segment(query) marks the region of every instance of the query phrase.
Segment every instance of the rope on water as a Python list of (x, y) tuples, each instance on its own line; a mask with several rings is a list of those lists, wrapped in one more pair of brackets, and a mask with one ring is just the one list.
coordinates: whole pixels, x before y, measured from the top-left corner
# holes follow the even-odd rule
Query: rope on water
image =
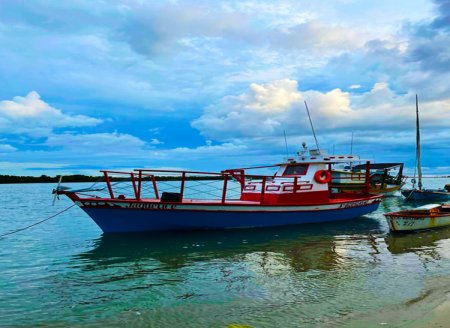
[(6, 236), (11, 235), (16, 233), (30, 228), (40, 224), (49, 220), (65, 212), (75, 206), (77, 204), (74, 204), (57, 213), (47, 218), (33, 224), (10, 232), (0, 235), (0, 239), (5, 237)]

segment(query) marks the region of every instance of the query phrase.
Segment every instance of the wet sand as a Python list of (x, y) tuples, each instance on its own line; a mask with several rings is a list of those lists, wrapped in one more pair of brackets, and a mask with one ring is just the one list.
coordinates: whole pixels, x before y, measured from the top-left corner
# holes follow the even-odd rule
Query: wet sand
[(397, 327), (401, 328), (405, 327), (418, 328), (446, 328), (450, 327), (450, 277), (436, 277), (427, 281), (425, 287), (420, 296), (410, 300), (403, 304), (397, 305), (366, 315), (356, 315), (349, 317), (347, 322), (340, 327), (352, 328), (393, 327)]

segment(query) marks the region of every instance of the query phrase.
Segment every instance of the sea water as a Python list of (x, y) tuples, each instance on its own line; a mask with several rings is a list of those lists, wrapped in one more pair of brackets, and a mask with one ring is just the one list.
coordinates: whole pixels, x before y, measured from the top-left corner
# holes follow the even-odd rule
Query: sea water
[[(74, 207), (56, 217), (31, 228), (0, 239), (0, 326), (15, 327), (41, 326), (46, 327), (325, 327), (345, 326), (354, 319), (410, 302), (423, 294), (424, 287), (430, 280), (450, 275), (450, 228), (403, 235), (391, 235), (382, 213), (413, 207), (414, 203), (407, 203), (400, 197), (387, 197), (376, 212), (359, 218), (337, 223), (324, 223), (265, 229), (112, 235), (105, 235), (80, 208)], [(52, 206), (51, 184), (0, 185), (0, 235), (45, 219), (73, 204), (63, 197)], [(450, 182), (441, 179), (432, 183), (442, 185)]]

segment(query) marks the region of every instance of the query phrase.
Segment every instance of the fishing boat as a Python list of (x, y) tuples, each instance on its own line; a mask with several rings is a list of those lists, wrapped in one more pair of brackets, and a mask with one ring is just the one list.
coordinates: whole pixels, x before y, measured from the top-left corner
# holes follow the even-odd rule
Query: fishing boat
[(416, 181), (415, 176), (412, 180), (412, 188), (404, 189), (401, 190), (401, 194), (405, 197), (406, 200), (417, 201), (439, 201), (444, 202), (450, 200), (450, 187), (448, 184), (441, 189), (423, 188), (422, 180), (421, 155), (420, 135), (419, 116), (418, 101), (418, 97), (416, 94), (416, 167), (418, 176), (417, 187), (416, 189), (415, 185)]
[[(240, 228), (264, 227), (328, 222), (356, 218), (376, 210), (382, 200), (382, 195), (370, 194), (367, 174), (367, 188), (359, 193), (334, 192), (331, 187), (331, 164), (350, 160), (347, 155), (340, 158), (331, 158), (323, 151), (317, 149), (309, 150), (305, 145), (303, 150), (298, 152), (296, 158), (280, 164), (248, 168), (230, 169), (219, 172), (206, 172), (140, 169), (129, 172), (103, 171), (104, 181), (100, 184), (78, 190), (58, 185), (54, 191), (55, 195), (65, 195), (86, 212), (105, 233)], [(276, 170), (269, 175), (250, 175), (245, 172), (256, 168), (266, 170)], [(175, 184), (171, 189), (165, 188), (170, 182)], [(368, 172), (371, 163), (366, 162)]]
[[(403, 172), (403, 163), (372, 163), (370, 166), (370, 192), (375, 193), (380, 193), (386, 196), (393, 196), (404, 185)], [(333, 179), (332, 187), (345, 192), (358, 192), (365, 188), (366, 165), (360, 164), (355, 165), (351, 162), (346, 165), (337, 165), (332, 168), (332, 175)]]
[(394, 232), (401, 231), (411, 231), (436, 228), (446, 226), (450, 226), (450, 204), (429, 204), (410, 210), (405, 210), (394, 212), (384, 214), (387, 220), (390, 230)]

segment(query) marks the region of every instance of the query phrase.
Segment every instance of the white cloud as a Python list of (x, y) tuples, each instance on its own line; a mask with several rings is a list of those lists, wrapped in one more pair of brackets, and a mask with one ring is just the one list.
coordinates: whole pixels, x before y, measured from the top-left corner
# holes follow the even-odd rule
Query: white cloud
[(42, 100), (37, 92), (33, 91), (24, 97), (15, 97), (11, 100), (0, 101), (0, 132), (15, 134), (27, 134), (37, 136), (44, 136), (50, 133), (54, 128), (67, 127), (75, 127), (94, 126), (102, 122), (102, 120), (82, 115), (72, 115), (64, 114), (62, 111), (51, 106)]
[(339, 26), (334, 26), (317, 20), (313, 20), (293, 27), (281, 33), (277, 30), (273, 35), (272, 40), (273, 44), (284, 48), (293, 49), (303, 52), (314, 52), (322, 56), (327, 55), (336, 55), (336, 51), (342, 51), (353, 50), (362, 47), (369, 38), (360, 31), (350, 28)]
[(49, 163), (47, 162), (18, 162), (2, 161), (4, 162), (0, 162), (0, 170), (8, 172), (8, 171), (21, 170), (47, 169), (54, 169), (63, 168), (68, 166), (68, 164)]
[(132, 135), (114, 132), (114, 133), (79, 134), (66, 134), (50, 135), (45, 144), (50, 147), (57, 147), (73, 153), (79, 153), (90, 154), (90, 156), (104, 156), (116, 154), (129, 154), (135, 156), (134, 152), (138, 152), (139, 155), (147, 143), (142, 140)]
[(151, 145), (160, 145), (165, 143), (161, 141), (156, 138), (152, 138), (150, 142)]
[[(297, 82), (292, 80), (280, 80), (261, 85), (252, 83), (248, 91), (238, 96), (231, 96), (225, 97), (218, 103), (205, 108), (203, 115), (192, 122), (192, 126), (200, 130), (201, 134), (208, 138), (220, 141), (232, 140), (242, 138), (280, 136), (283, 130), (298, 134), (306, 134), (310, 131), (309, 122), (303, 103), (306, 99), (316, 129), (325, 134), (333, 133), (339, 130), (346, 131), (390, 131), (413, 130), (415, 113), (414, 94), (398, 95), (392, 91), (387, 83), (376, 83), (370, 91), (360, 94), (353, 94), (337, 89), (326, 92), (321, 92), (313, 90), (305, 91), (297, 91)], [(421, 121), (429, 127), (444, 127), (450, 118), (450, 104), (450, 98), (437, 101), (426, 101), (421, 104)]]
[(3, 153), (9, 152), (13, 152), (17, 150), (18, 149), (8, 144), (0, 144), (0, 152), (5, 152)]

